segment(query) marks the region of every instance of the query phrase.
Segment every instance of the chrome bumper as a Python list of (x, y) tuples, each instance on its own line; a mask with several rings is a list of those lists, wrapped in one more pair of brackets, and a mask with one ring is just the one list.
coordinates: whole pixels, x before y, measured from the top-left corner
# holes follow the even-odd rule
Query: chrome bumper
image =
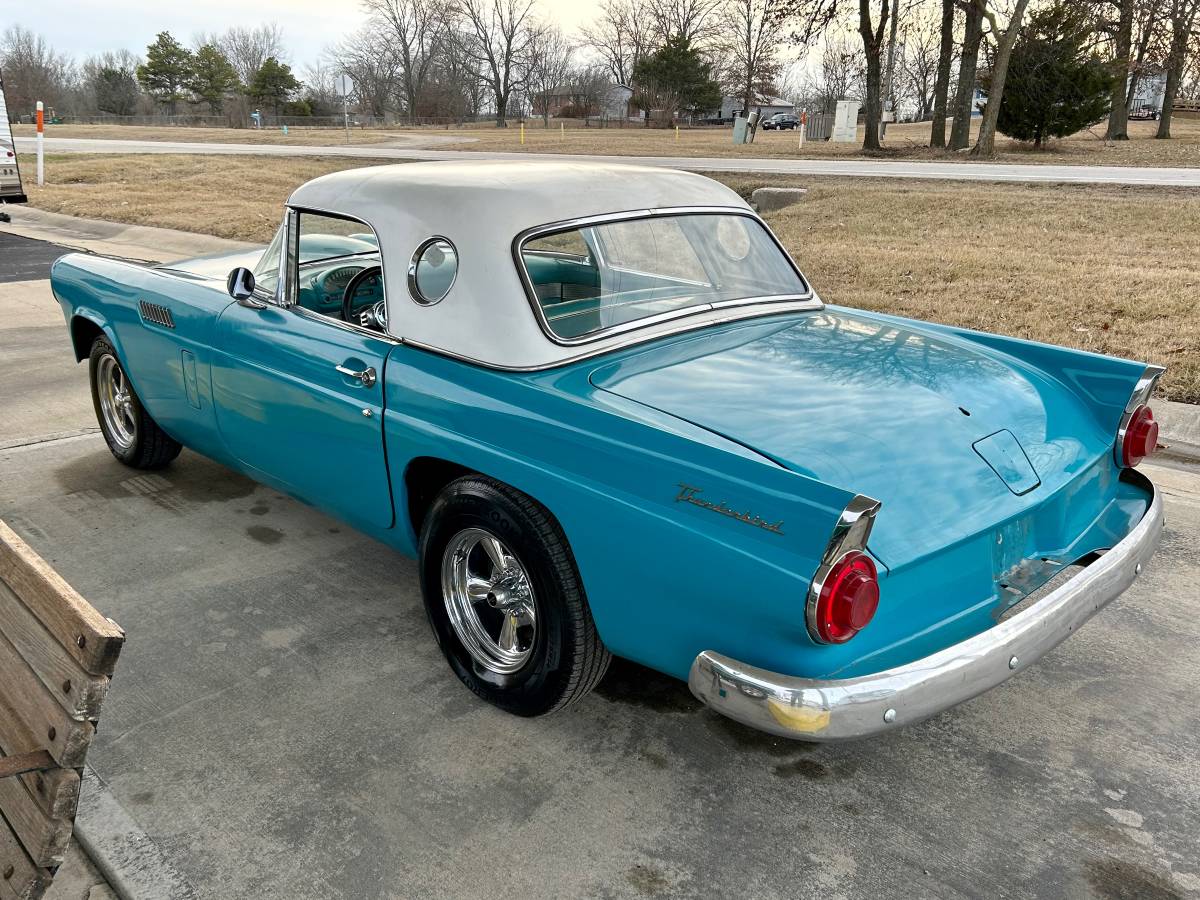
[(747, 665), (712, 651), (701, 652), (692, 663), (688, 685), (695, 696), (721, 714), (755, 728), (788, 738), (824, 742), (864, 737), (927, 718), (995, 687), (1042, 657), (1130, 586), (1158, 545), (1163, 525), (1162, 496), (1147, 479), (1153, 499), (1142, 520), (1126, 537), (1066, 583), (1021, 612), (978, 635), (917, 661), (878, 673), (841, 680), (815, 680), (782, 675)]

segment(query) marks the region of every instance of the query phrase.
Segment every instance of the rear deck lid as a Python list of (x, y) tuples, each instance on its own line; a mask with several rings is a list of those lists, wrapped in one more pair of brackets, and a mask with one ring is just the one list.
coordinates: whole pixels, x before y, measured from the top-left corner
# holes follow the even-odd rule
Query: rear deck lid
[[(871, 540), (871, 550), (892, 568), (995, 525), (1030, 505), (1043, 478), (1029, 458), (1059, 456), (1058, 476), (1079, 448), (1058, 448), (1046, 443), (1047, 415), (1041, 393), (1020, 370), (987, 351), (928, 332), (845, 311), (826, 311), (727, 326), (658, 345), (596, 369), (590, 377), (595, 386), (689, 421), (746, 446), (792, 470), (883, 502)], [(1078, 423), (1062, 422), (1068, 431)]]

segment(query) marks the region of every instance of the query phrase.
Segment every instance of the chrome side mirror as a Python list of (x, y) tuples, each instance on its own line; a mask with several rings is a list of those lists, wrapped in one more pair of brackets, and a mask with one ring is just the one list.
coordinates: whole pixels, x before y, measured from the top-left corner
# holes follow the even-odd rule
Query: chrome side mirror
[(230, 296), (242, 305), (254, 308), (261, 308), (265, 306), (261, 301), (254, 299), (255, 279), (253, 273), (248, 268), (240, 267), (231, 271), (227, 280), (227, 290)]

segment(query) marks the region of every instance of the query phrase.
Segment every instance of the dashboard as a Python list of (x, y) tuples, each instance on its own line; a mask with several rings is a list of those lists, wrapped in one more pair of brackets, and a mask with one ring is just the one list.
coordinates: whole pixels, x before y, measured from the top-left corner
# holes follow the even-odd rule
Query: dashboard
[[(329, 260), (321, 260), (305, 263), (301, 266), (298, 288), (298, 305), (319, 313), (341, 319), (345, 293), (355, 276), (365, 269), (379, 267), (378, 255), (365, 255), (349, 263), (345, 257)], [(355, 288), (351, 304), (352, 310), (356, 311), (382, 304), (384, 297), (382, 277), (377, 272), (362, 279)]]

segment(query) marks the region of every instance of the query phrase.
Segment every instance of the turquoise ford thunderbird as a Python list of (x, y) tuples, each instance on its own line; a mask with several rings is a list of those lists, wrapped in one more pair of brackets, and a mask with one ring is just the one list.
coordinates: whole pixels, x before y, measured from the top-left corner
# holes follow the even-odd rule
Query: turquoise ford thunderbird
[(74, 253), (56, 262), (51, 279), (80, 361), (88, 360), (96, 415), (113, 455), (135, 469), (167, 466), (185, 446), (323, 509), (417, 560), (429, 624), (453, 672), (479, 697), (519, 716), (552, 712), (587, 694), (617, 654), (686, 680), (699, 699), (727, 717), (783, 736), (818, 741), (862, 737), (920, 720), (983, 692), (1030, 666), (1129, 586), (1154, 551), (1162, 528), (1162, 500), (1135, 466), (1156, 448), (1158, 428), (1147, 404), (1161, 369), (1141, 363), (824, 304), (765, 224), (734, 191), (697, 174), (619, 165), (464, 162), (362, 168), (324, 176), (297, 188), (267, 249), (154, 266)]

